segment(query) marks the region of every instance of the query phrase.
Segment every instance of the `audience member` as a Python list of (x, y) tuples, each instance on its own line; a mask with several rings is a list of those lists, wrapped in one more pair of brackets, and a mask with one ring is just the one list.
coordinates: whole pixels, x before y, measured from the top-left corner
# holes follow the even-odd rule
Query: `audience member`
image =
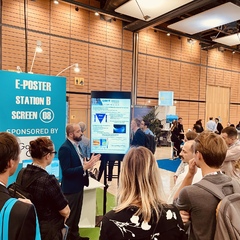
[(209, 117), (209, 121), (207, 122), (206, 127), (208, 131), (215, 132), (216, 128), (216, 124), (214, 120), (213, 121), (213, 117)]
[(238, 133), (236, 129), (230, 126), (223, 129), (221, 135), (222, 137), (225, 141), (228, 147), (227, 154), (225, 159), (221, 167), (221, 170), (227, 175), (236, 178), (240, 180), (240, 169), (238, 168), (239, 164), (240, 154), (240, 140), (237, 139)]
[[(176, 184), (176, 181), (179, 175), (183, 173), (185, 170), (185, 166), (189, 166), (187, 165), (189, 164), (183, 161), (182, 160), (176, 171), (174, 175), (174, 184)], [(190, 131), (185, 134), (185, 140), (184, 138), (185, 142), (186, 142), (190, 140), (194, 140), (198, 135), (197, 133), (193, 131)]]
[(81, 141), (79, 143), (79, 147), (80, 145), (81, 152), (84, 158), (90, 158), (90, 152), (91, 154), (90, 145), (90, 139), (88, 138), (83, 134), (86, 130), (86, 124), (83, 122), (79, 122), (79, 124), (82, 134)]
[(132, 137), (131, 145), (134, 146), (145, 146), (145, 133), (140, 129), (141, 121), (139, 119), (135, 118), (131, 121), (131, 123)]
[(236, 126), (236, 128), (239, 132), (240, 130), (240, 120), (239, 122)]
[[(0, 210), (2, 210), (3, 206), (11, 197), (6, 187), (8, 182), (8, 178), (13, 175), (17, 168), (19, 163), (20, 157), (20, 152), (19, 144), (15, 136), (9, 133), (5, 132), (0, 132)], [(14, 205), (12, 209), (10, 214), (8, 226), (10, 230), (8, 236), (8, 240), (20, 240), (22, 239), (27, 240), (31, 240), (35, 239), (36, 229), (36, 216), (33, 204), (31, 204), (20, 201), (17, 201)]]
[(201, 168), (203, 179), (211, 182), (217, 185), (220, 182), (228, 184), (231, 180), (231, 178), (221, 172), (220, 168), (226, 156), (227, 151), (227, 147), (222, 137), (214, 133), (207, 131), (203, 131), (195, 140), (195, 156), (193, 160), (189, 161), (189, 170), (184, 180), (175, 196), (177, 198), (175, 201), (176, 206), (181, 210), (189, 212), (191, 221), (190, 226), (190, 234), (189, 239), (200, 239), (198, 240), (214, 239), (214, 235), (216, 226), (216, 210), (219, 200), (214, 195), (192, 183), (197, 167)]
[(89, 161), (85, 161), (79, 149), (78, 143), (81, 139), (82, 133), (79, 124), (73, 123), (67, 125), (66, 130), (67, 139), (62, 145), (59, 150), (59, 159), (62, 171), (62, 180), (61, 185), (63, 192), (69, 203), (71, 211), (70, 215), (66, 222), (69, 227), (69, 239), (74, 240), (89, 239), (88, 237), (79, 237), (79, 229), (78, 225), (81, 214), (83, 198), (83, 187), (89, 185), (88, 172), (87, 170), (93, 167), (100, 158), (101, 154), (95, 155), (93, 153)]
[[(182, 183), (184, 179), (187, 174), (188, 170), (188, 164), (190, 160), (194, 158), (195, 153), (194, 144), (195, 143), (194, 140), (188, 140), (188, 141), (184, 143), (183, 147), (179, 156), (184, 164), (183, 171), (177, 176), (175, 184), (168, 198), (168, 203), (173, 203), (174, 197), (177, 191)], [(200, 169), (198, 168), (193, 180), (193, 183), (200, 181), (202, 178), (202, 174)]]
[(140, 147), (130, 149), (123, 159), (119, 185), (117, 206), (103, 217), (101, 225), (100, 236), (99, 240), (128, 239), (146, 239), (177, 240), (186, 239), (186, 235), (184, 229), (181, 217), (177, 209), (172, 205), (163, 204), (161, 193), (162, 191), (158, 167), (155, 159), (152, 153), (146, 148)]
[(190, 140), (194, 140), (198, 135), (195, 131), (188, 131), (185, 135), (185, 140), (184, 138), (185, 142)]
[(142, 131), (146, 134), (150, 134), (154, 136), (153, 132), (149, 129), (149, 125), (150, 125), (148, 121), (146, 121), (142, 120), (141, 123), (141, 127), (140, 127)]
[(178, 120), (178, 124), (179, 136), (181, 140), (184, 140), (184, 130), (182, 122), (182, 117), (179, 117)]
[(203, 131), (204, 131), (204, 129), (202, 123), (202, 119), (198, 119), (200, 120), (197, 120), (195, 124), (200, 126), (200, 130), (199, 133)]
[(39, 178), (34, 181), (27, 189), (27, 190), (32, 196), (31, 200), (34, 204), (36, 208), (38, 216), (40, 226), (41, 238), (43, 240), (60, 240), (63, 238), (61, 230), (64, 228), (64, 223), (68, 217), (70, 213), (70, 209), (68, 203), (61, 190), (59, 183), (54, 175), (49, 175), (47, 171), (46, 172), (46, 167), (51, 164), (53, 158), (56, 153), (53, 143), (49, 138), (45, 137), (40, 137), (35, 140), (30, 141), (29, 151), (32, 158), (33, 162), (32, 164), (28, 164), (22, 175), (22, 184), (24, 187), (24, 182), (27, 182), (29, 178), (35, 175), (40, 173)]
[(203, 130), (203, 128), (199, 125), (198, 124), (194, 124), (193, 127), (193, 131), (198, 134), (202, 132)]
[(173, 142), (174, 146), (174, 147), (177, 151), (177, 155), (178, 157), (181, 151), (180, 144), (181, 146), (182, 140), (180, 138), (180, 132), (178, 126), (178, 121), (173, 121), (171, 129), (171, 141)]
[(222, 124), (220, 123), (218, 118), (215, 118), (216, 128), (215, 133), (220, 134), (221, 134), (221, 132), (223, 128)]

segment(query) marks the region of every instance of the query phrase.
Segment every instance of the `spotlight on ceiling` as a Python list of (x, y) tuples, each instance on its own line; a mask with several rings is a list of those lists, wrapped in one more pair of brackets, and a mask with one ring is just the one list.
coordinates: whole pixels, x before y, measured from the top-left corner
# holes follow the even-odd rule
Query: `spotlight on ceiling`
[(218, 46), (218, 51), (223, 52), (225, 51), (225, 48), (221, 46), (219, 48)]
[(169, 32), (165, 35), (170, 36), (171, 34)]
[(75, 6), (75, 11), (79, 11), (79, 7), (77, 6)]
[(235, 54), (235, 51), (233, 49), (232, 54)]
[(99, 13), (97, 12), (95, 12), (95, 16), (99, 16)]
[(59, 4), (59, 1), (57, 0), (52, 1), (55, 3), (53, 4)]
[(194, 44), (195, 42), (192, 38), (188, 38), (187, 41), (189, 44)]

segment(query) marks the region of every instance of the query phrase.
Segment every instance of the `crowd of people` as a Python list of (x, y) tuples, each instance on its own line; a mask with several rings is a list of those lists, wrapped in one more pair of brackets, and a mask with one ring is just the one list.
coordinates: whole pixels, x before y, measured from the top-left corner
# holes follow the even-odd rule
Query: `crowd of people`
[[(182, 240), (187, 239), (214, 240), (216, 225), (216, 210), (219, 200), (210, 193), (195, 184), (206, 180), (214, 184), (217, 189), (219, 181), (229, 187), (234, 180), (240, 187), (240, 141), (238, 137), (238, 129), (233, 126), (223, 127), (218, 118), (209, 118), (205, 132), (200, 118), (194, 125), (192, 131), (184, 132), (182, 118), (178, 118), (171, 126), (172, 139), (178, 155), (182, 161), (174, 176), (174, 186), (166, 202), (164, 198), (164, 190), (156, 160), (152, 152), (143, 145), (144, 134), (153, 134), (149, 128), (149, 123), (134, 118), (131, 123), (132, 135), (131, 147), (124, 157), (120, 174), (116, 207), (104, 215), (101, 224), (99, 240), (106, 240), (135, 239), (137, 240), (156, 239)], [(35, 175), (39, 176), (26, 190), (32, 195), (30, 200), (19, 199), (13, 207), (9, 223), (9, 239), (35, 239), (36, 227), (36, 218), (39, 222), (42, 240), (58, 240), (63, 239), (63, 229), (68, 231), (67, 240), (81, 240), (90, 238), (80, 236), (78, 224), (81, 214), (84, 193), (83, 188), (89, 185), (89, 172), (101, 158), (100, 154), (90, 154), (90, 148), (89, 139), (82, 134), (87, 129), (84, 122), (70, 124), (66, 125), (66, 140), (57, 152), (62, 172), (61, 185), (54, 175), (47, 174), (46, 167), (51, 164), (55, 154), (57, 153), (53, 142), (48, 137), (39, 137), (29, 142), (29, 150), (32, 160), (32, 164), (28, 164), (23, 172), (22, 185), (30, 178)], [(20, 150), (18, 140), (14, 135), (6, 132), (0, 132), (0, 208), (2, 209), (5, 202), (11, 198), (7, 188), (8, 179), (17, 169), (20, 157)], [(231, 191), (237, 191), (233, 185)]]

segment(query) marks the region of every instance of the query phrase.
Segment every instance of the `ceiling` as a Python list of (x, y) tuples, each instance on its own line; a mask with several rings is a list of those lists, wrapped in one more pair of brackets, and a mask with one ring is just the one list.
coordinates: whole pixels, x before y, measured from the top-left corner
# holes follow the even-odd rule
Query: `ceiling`
[[(144, 1), (151, 5), (149, 0), (95, 0), (100, 2), (100, 9), (83, 4), (77, 1), (67, 0), (62, 0), (74, 4), (92, 11), (98, 11), (107, 20), (111, 20), (111, 18), (121, 19), (123, 22), (124, 29), (134, 32), (138, 32), (144, 29), (150, 28), (179, 36), (183, 36), (194, 39), (199, 40), (202, 48), (204, 50), (221, 47), (228, 50), (240, 52), (240, 0), (180, 0), (164, 0), (164, 7), (158, 7), (159, 11), (152, 12), (149, 10), (150, 6), (144, 7), (142, 2)], [(188, 27), (197, 28), (199, 24), (198, 19), (192, 20), (199, 15), (198, 14), (207, 12), (211, 14), (215, 14), (218, 16), (223, 16), (227, 15), (235, 17), (229, 21), (221, 22), (221, 25), (213, 25), (204, 29), (189, 31)], [(235, 43), (229, 44), (227, 40), (231, 38), (230, 36), (235, 34)], [(180, 6), (169, 6), (173, 3), (182, 2), (184, 5)], [(139, 11), (140, 17), (136, 15), (136, 11)], [(165, 10), (165, 12), (160, 13), (160, 10)], [(186, 27), (183, 27), (184, 22), (186, 22)], [(213, 10), (216, 12), (214, 13), (208, 12)], [(221, 37), (227, 37), (222, 40), (221, 42)], [(150, 0), (152, 1), (161, 1), (159, 0)], [(134, 3), (136, 8), (134, 10)], [(129, 11), (130, 9), (134, 11)]]

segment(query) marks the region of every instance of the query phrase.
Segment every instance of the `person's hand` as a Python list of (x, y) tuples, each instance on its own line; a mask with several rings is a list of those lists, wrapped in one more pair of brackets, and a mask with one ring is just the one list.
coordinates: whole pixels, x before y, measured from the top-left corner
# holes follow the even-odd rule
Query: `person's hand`
[(180, 210), (180, 215), (182, 219), (183, 223), (187, 223), (190, 219), (190, 214), (187, 212), (183, 210)]
[(18, 198), (18, 200), (25, 203), (32, 204), (31, 200), (30, 199)]
[(93, 153), (89, 161), (85, 161), (87, 160), (85, 158), (83, 164), (84, 171), (85, 171), (94, 167), (98, 160), (99, 162), (101, 155), (102, 154), (98, 154), (96, 155)]
[(174, 184), (175, 184), (178, 177), (179, 176), (174, 175), (173, 178), (174, 176)]
[(189, 163), (189, 168), (188, 173), (193, 176), (196, 174), (197, 170), (196, 162), (195, 162), (194, 158), (190, 160)]

